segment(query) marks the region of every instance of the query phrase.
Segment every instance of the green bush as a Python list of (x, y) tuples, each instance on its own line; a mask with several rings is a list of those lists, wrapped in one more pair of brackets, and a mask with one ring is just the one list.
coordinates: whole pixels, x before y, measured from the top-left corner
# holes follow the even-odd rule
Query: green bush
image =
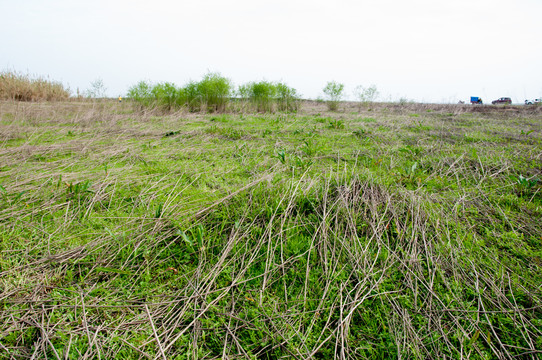
[(299, 97), (296, 90), (283, 83), (275, 83), (267, 81), (261, 81), (259, 82), (251, 82), (247, 84), (239, 86), (237, 94), (238, 93), (245, 108), (251, 107), (253, 111), (260, 112), (272, 112), (276, 110), (283, 111), (297, 111), (299, 106)]
[(156, 106), (168, 111), (178, 108), (184, 104), (183, 100), (179, 95), (179, 91), (174, 84), (166, 82), (164, 83), (160, 83), (153, 86), (150, 92), (152, 95), (153, 100)]
[(132, 100), (142, 108), (148, 107), (152, 106), (153, 102), (152, 88), (151, 84), (144, 81), (140, 81), (140, 82), (133, 86), (129, 88), (127, 94), (127, 98)]
[(200, 82), (196, 84), (196, 92), (200, 99), (201, 104), (204, 104), (207, 112), (225, 112), (232, 90), (231, 81), (217, 73), (207, 73)]
[(245, 84), (239, 86), (236, 93), (240, 105), (239, 110), (244, 111), (248, 111), (250, 106), (250, 98), (251, 88), (250, 84)]
[(283, 83), (276, 83), (277, 97), (277, 106), (280, 111), (296, 112), (299, 108), (299, 96), (294, 88), (289, 87)]
[(201, 110), (202, 100), (198, 90), (198, 83), (194, 81), (191, 81), (183, 87), (180, 91), (181, 91), (185, 100), (185, 104), (190, 112), (196, 112)]
[(232, 85), (230, 80), (222, 76), (218, 73), (207, 73), (200, 82), (191, 81), (182, 88), (178, 90), (178, 98), (187, 107), (190, 112), (196, 112), (205, 110), (208, 112), (225, 112), (232, 92)]
[[(169, 111), (185, 107), (191, 112), (205, 111), (210, 112), (223, 112), (227, 111), (233, 87), (231, 81), (217, 73), (208, 73), (199, 81), (190, 81), (184, 87), (178, 88), (172, 83), (166, 82), (154, 85), (143, 80), (128, 90), (127, 97), (143, 108), (154, 107)], [(259, 81), (239, 86), (237, 93), (241, 106), (242, 111), (252, 110), (257, 112), (290, 111), (297, 111), (299, 106), (299, 96), (296, 90), (283, 83), (274, 83), (266, 81)]]
[(329, 110), (334, 111), (338, 110), (338, 106), (343, 96), (344, 84), (338, 83), (334, 81), (329, 81), (326, 85), (323, 90), (326, 95), (328, 99), (327, 104)]
[(264, 81), (257, 82), (251, 83), (250, 90), (250, 98), (257, 112), (273, 112), (273, 100), (275, 97), (277, 92), (276, 87), (273, 83)]

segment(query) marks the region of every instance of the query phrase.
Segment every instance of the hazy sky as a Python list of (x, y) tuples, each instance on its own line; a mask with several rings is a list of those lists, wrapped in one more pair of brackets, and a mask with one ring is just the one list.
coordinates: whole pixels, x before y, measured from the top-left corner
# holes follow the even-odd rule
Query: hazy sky
[(198, 80), (208, 71), (219, 72), (237, 85), (256, 80), (284, 81), (308, 98), (319, 97), (327, 80), (343, 82), (350, 97), (355, 85), (376, 85), (383, 100), (409, 99), (430, 102), (447, 102), (468, 101), (470, 96), (480, 96), (486, 101), (508, 95), (515, 103), (542, 96), (542, 47), (540, 41), (542, 26), (542, 0), (409, 0), (275, 0), (271, 1), (239, 0), (146, 1), (8, 0), (0, 0), (0, 68), (49, 77), (69, 85), (72, 91), (89, 89), (91, 81), (102, 79), (111, 97), (125, 94), (128, 88), (140, 80), (169, 81), (183, 86), (188, 80)]

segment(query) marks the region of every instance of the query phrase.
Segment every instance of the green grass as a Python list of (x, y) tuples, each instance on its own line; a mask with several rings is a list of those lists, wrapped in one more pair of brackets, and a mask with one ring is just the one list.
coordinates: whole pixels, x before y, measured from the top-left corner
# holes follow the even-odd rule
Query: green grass
[(298, 113), (251, 114), (222, 114), (134, 112), (128, 103), (2, 103), (0, 115), (0, 358), (184, 359), (203, 358), (367, 358), (372, 359), (393, 358), (538, 358), (542, 347), (542, 172), (540, 160), (542, 140), (540, 111), (528, 108), (480, 110), (467, 106), (372, 104), (370, 110), (330, 113), (324, 104), (306, 103)]

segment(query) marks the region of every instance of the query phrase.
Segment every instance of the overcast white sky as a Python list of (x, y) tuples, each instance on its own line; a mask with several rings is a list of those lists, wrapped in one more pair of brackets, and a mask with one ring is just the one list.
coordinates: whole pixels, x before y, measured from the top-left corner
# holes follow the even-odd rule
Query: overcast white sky
[(481, 96), (485, 102), (505, 95), (520, 103), (526, 99), (542, 97), (542, 47), (539, 42), (542, 31), (542, 0), (409, 0), (280, 0), (266, 1), (244, 0), (204, 0), (178, 1), (98, 0), (88, 1), (66, 0), (0, 0), (0, 68), (49, 77), (69, 85), (72, 90), (87, 90), (93, 80), (102, 79), (110, 96), (122, 95), (139, 80), (168, 81), (183, 85), (189, 80), (197, 80), (208, 71), (219, 72), (237, 85), (256, 80), (284, 81), (308, 98), (319, 97), (327, 80), (345, 83), (348, 96), (356, 85), (376, 85), (381, 94), (381, 100), (397, 100), (401, 97), (424, 102), (447, 102), (468, 101), (470, 96)]

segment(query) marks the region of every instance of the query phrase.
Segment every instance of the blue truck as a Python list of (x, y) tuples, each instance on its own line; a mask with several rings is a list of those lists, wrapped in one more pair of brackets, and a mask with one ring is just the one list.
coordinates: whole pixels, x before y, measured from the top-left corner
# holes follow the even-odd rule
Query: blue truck
[(471, 104), (483, 104), (482, 99), (479, 97), (475, 97), (471, 96), (470, 100)]

